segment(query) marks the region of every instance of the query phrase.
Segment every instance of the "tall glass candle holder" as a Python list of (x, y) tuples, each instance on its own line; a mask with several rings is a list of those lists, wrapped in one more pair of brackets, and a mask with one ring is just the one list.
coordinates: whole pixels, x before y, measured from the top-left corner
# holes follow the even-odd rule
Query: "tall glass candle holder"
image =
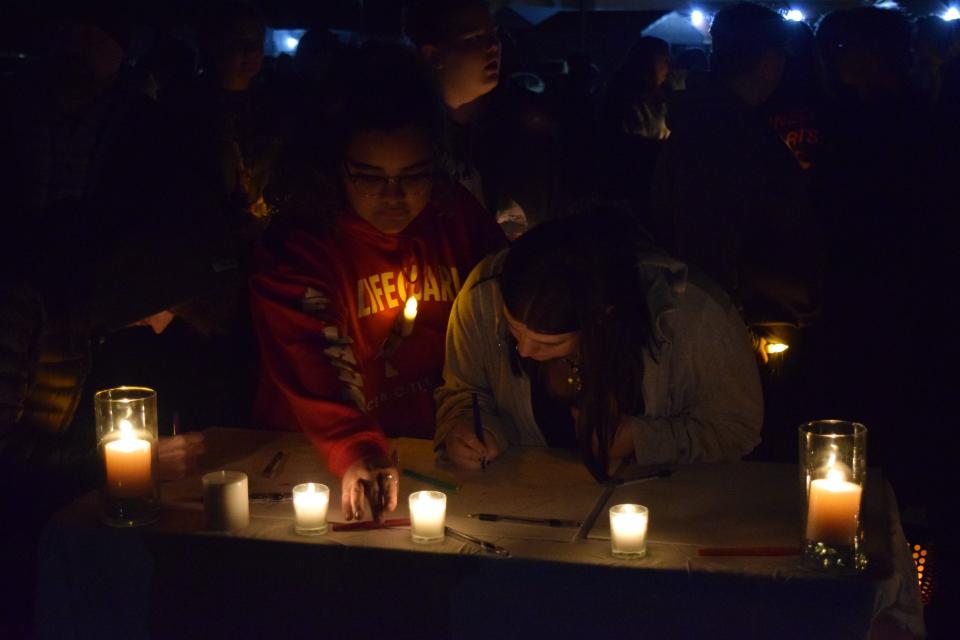
[(95, 394), (95, 412), (99, 454), (104, 466), (106, 480), (102, 492), (102, 518), (107, 525), (119, 527), (130, 527), (148, 524), (156, 520), (159, 513), (158, 434), (156, 394), (152, 389), (140, 387), (120, 387), (101, 391)]
[(861, 551), (862, 531), (860, 512), (866, 473), (866, 443), (867, 429), (863, 424), (836, 420), (822, 420), (805, 423), (799, 427), (800, 477), (804, 501), (804, 558), (807, 563), (819, 569), (830, 571), (855, 571), (864, 568), (866, 560)]

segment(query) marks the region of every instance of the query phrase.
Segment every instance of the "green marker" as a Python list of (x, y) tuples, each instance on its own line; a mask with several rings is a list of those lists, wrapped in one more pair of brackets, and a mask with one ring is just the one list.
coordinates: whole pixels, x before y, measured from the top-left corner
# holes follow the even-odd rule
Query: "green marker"
[(436, 487), (451, 492), (458, 492), (460, 487), (455, 484), (428, 476), (409, 469), (404, 468), (401, 472), (403, 475), (410, 478)]

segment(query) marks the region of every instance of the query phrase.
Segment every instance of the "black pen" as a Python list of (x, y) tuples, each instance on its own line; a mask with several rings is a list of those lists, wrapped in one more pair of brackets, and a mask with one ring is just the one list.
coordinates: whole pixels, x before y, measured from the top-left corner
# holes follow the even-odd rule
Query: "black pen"
[(611, 484), (618, 486), (624, 486), (656, 479), (669, 477), (673, 473), (673, 469), (661, 469), (651, 473), (639, 476), (623, 478), (611, 478), (608, 482)]
[[(475, 391), (472, 395), (472, 401), (473, 423), (474, 432), (478, 440), (485, 446), (485, 440), (483, 432), (482, 421), (479, 408), (478, 394)], [(485, 472), (487, 464), (486, 456), (483, 456), (480, 461), (481, 465), (481, 469)]]
[(278, 451), (274, 455), (269, 462), (262, 471), (262, 475), (265, 477), (270, 477), (273, 473), (278, 465), (281, 461), (284, 456), (284, 451)]
[(581, 524), (580, 522), (566, 519), (546, 518), (536, 518), (496, 514), (482, 513), (473, 513), (466, 516), (469, 518), (475, 518), (482, 521), (490, 521), (495, 522), (500, 521), (515, 522), (534, 525), (540, 525), (558, 528), (578, 528)]

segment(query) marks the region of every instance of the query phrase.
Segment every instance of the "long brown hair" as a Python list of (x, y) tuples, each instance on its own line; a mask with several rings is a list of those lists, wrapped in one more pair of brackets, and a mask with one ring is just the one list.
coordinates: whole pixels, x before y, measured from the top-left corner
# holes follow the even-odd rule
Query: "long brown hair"
[[(582, 382), (578, 403), (580, 411), (576, 426), (577, 442), (586, 465), (599, 481), (608, 478), (609, 450), (621, 418), (642, 407), (642, 397), (638, 397), (642, 382), (644, 349), (650, 344), (650, 323), (645, 292), (637, 274), (636, 264), (641, 238), (615, 219), (582, 214), (570, 218), (542, 223), (515, 242), (505, 260), (499, 279), (504, 302), (511, 315), (531, 329), (541, 333), (581, 332), (579, 368)], [(593, 442), (595, 435), (599, 444), (598, 451), (594, 451)]]

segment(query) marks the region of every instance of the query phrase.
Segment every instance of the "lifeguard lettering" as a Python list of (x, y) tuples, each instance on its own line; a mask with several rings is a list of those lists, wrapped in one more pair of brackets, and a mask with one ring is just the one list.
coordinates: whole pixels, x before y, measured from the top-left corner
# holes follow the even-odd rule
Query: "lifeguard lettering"
[(440, 265), (424, 267), (422, 282), (416, 277), (416, 270), (411, 270), (411, 277), (409, 281), (402, 271), (376, 273), (357, 280), (357, 309), (358, 319), (386, 310), (400, 308), (411, 294), (419, 301), (452, 302), (461, 288), (461, 280), (457, 268)]

